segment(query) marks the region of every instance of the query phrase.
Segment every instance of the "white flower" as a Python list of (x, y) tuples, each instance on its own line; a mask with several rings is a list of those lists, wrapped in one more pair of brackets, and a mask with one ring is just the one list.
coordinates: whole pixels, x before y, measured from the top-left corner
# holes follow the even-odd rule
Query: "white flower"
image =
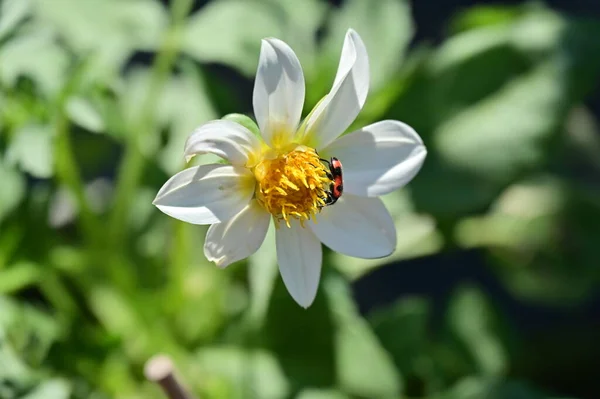
[[(375, 123), (340, 137), (354, 120), (365, 103), (369, 86), (369, 67), (366, 49), (359, 35), (350, 29), (346, 35), (338, 68), (332, 88), (299, 126), (305, 95), (305, 83), (300, 63), (292, 49), (279, 39), (263, 39), (253, 96), (253, 105), (262, 139), (238, 123), (227, 120), (211, 121), (197, 128), (187, 140), (184, 153), (187, 161), (197, 154), (212, 153), (224, 158), (230, 164), (213, 164), (191, 167), (177, 174), (167, 181), (157, 194), (154, 204), (164, 213), (180, 220), (195, 224), (211, 224), (207, 234), (204, 249), (206, 257), (221, 267), (250, 256), (262, 245), (271, 219), (276, 227), (277, 258), (282, 278), (291, 296), (304, 308), (310, 306), (316, 295), (320, 277), (322, 254), (321, 242), (336, 251), (359, 258), (376, 258), (390, 255), (396, 247), (396, 231), (392, 218), (378, 197), (404, 186), (416, 175), (425, 159), (426, 150), (418, 134), (410, 126), (398, 121), (388, 120)], [(337, 157), (343, 163), (343, 194), (335, 204), (326, 206), (324, 202), (331, 185), (328, 166), (320, 158)]]

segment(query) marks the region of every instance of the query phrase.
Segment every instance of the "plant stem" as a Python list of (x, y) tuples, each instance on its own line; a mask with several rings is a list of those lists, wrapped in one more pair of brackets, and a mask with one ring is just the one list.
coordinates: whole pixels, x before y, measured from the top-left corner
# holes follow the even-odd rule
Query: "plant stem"
[(85, 193), (85, 187), (80, 175), (78, 166), (75, 159), (70, 134), (70, 127), (67, 115), (65, 109), (67, 100), (73, 91), (78, 87), (79, 83), (87, 64), (85, 62), (74, 71), (73, 76), (69, 81), (59, 96), (56, 106), (55, 134), (56, 174), (58, 180), (70, 190), (75, 197), (78, 207), (80, 217), (79, 219), (84, 236), (88, 243), (93, 245), (96, 243), (97, 225), (97, 219), (89, 207)]
[(109, 229), (109, 247), (113, 249), (124, 244), (129, 211), (141, 178), (143, 174), (144, 158), (139, 145), (146, 135), (153, 130), (155, 120), (154, 116), (161, 93), (168, 78), (178, 53), (182, 26), (192, 4), (191, 0), (173, 0), (171, 8), (171, 24), (165, 35), (152, 69), (149, 87), (137, 118), (133, 121), (128, 130), (127, 140), (124, 157), (118, 171), (114, 209), (111, 215)]

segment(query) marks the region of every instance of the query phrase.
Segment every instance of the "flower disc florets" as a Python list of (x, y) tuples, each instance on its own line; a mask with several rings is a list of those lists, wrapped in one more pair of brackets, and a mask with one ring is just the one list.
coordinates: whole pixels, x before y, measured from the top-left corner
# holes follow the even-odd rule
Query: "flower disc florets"
[(267, 154), (263, 160), (256, 165), (254, 172), (257, 181), (256, 192), (256, 198), (263, 207), (277, 219), (285, 221), (289, 228), (291, 219), (296, 219), (303, 223), (313, 217), (325, 204), (326, 190), (330, 182), (325, 168), (314, 149), (302, 146), (292, 146), (289, 151)]

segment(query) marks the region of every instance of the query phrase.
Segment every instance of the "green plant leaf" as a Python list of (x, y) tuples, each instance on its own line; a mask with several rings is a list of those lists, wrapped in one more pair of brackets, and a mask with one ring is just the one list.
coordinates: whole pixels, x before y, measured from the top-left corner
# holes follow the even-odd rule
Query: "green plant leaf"
[[(188, 20), (184, 38), (184, 51), (197, 60), (204, 62), (218, 62), (233, 66), (248, 76), (255, 74), (262, 38), (273, 36), (281, 38), (282, 26), (273, 13), (274, 8), (266, 2), (250, 2), (239, 0), (223, 0), (216, 2), (212, 2), (205, 6)], [(228, 29), (221, 28), (228, 25)], [(215, 32), (220, 32), (216, 36)]]
[(250, 294), (250, 306), (248, 310), (248, 318), (253, 327), (258, 327), (263, 324), (268, 309), (272, 294), (279, 272), (276, 255), (275, 236), (275, 228), (273, 224), (270, 224), (267, 234), (263, 243), (257, 252), (248, 259), (248, 278)]
[(350, 397), (343, 393), (338, 391), (333, 390), (317, 389), (305, 389), (299, 393), (296, 399), (350, 399)]
[(415, 297), (400, 300), (389, 306), (375, 311), (369, 317), (369, 322), (382, 345), (390, 354), (399, 370), (404, 374), (413, 376), (421, 374), (420, 367), (427, 358), (430, 344), (427, 330), (430, 314), (429, 305), (425, 299)]
[(7, 151), (6, 158), (7, 162), (18, 166), (24, 171), (35, 177), (42, 178), (48, 178), (52, 176), (54, 171), (53, 132), (49, 126), (39, 125), (28, 125), (17, 131)]
[(68, 58), (66, 53), (43, 29), (32, 29), (25, 34), (17, 36), (0, 47), (0, 61), (2, 65), (0, 69), (0, 81), (10, 87), (14, 87), (19, 77), (27, 77), (33, 80), (41, 89), (44, 94), (49, 97), (55, 96), (63, 86), (67, 77)]
[[(255, 75), (262, 38), (276, 37), (287, 42), (294, 50), (302, 62), (310, 67), (314, 54), (314, 36), (324, 15), (325, 7), (320, 2), (313, 0), (306, 0), (301, 3), (293, 0), (276, 1), (260, 0), (249, 2), (241, 0), (223, 0), (209, 3), (189, 19), (185, 32), (184, 49), (191, 57), (203, 62), (217, 62), (230, 65), (247, 76)], [(226, 31), (221, 28), (228, 25)], [(220, 32), (215, 37), (214, 32)]]
[(280, 278), (278, 278), (271, 297), (264, 327), (259, 336), (264, 346), (275, 354), (279, 360), (285, 374), (295, 377), (290, 381), (293, 392), (309, 386), (318, 387), (325, 387), (334, 386), (336, 379), (336, 367), (334, 347), (335, 343), (334, 327), (329, 300), (321, 289), (308, 311), (299, 306), (290, 296)]
[(498, 92), (446, 121), (437, 129), (435, 145), (445, 159), (458, 167), (471, 173), (501, 183), (506, 183), (523, 171), (538, 167), (546, 156), (545, 148), (549, 140), (557, 131), (560, 122), (565, 116), (567, 109), (564, 99), (566, 93), (559, 65), (552, 62), (541, 65), (528, 74), (512, 81)]
[(451, 334), (458, 338), (467, 350), (474, 363), (475, 371), (480, 374), (492, 377), (501, 376), (507, 371), (508, 361), (504, 348), (497, 334), (499, 324), (493, 313), (490, 305), (481, 291), (473, 287), (465, 286), (460, 288), (452, 298), (446, 317)]
[(70, 118), (76, 123), (86, 129), (93, 132), (100, 132), (105, 129), (105, 125), (101, 115), (92, 103), (86, 99), (81, 97), (71, 97), (66, 104), (66, 111)]
[(338, 385), (344, 392), (361, 397), (382, 398), (400, 398), (403, 383), (401, 375), (396, 369), (391, 356), (382, 346), (368, 324), (359, 314), (354, 303), (347, 283), (338, 275), (330, 274), (324, 279), (322, 288), (325, 292), (331, 305), (332, 318), (335, 328), (335, 343)]
[(41, 383), (35, 387), (32, 391), (21, 397), (21, 399), (69, 399), (71, 395), (72, 388), (68, 382), (64, 380), (55, 379), (51, 379)]
[(27, 16), (31, 9), (31, 0), (4, 0), (0, 6), (0, 40), (11, 33)]
[(61, 38), (71, 45), (73, 49), (82, 54), (91, 54), (94, 62), (90, 64), (98, 75), (106, 76), (119, 70), (134, 49), (155, 50), (160, 43), (168, 22), (166, 10), (158, 1), (134, 0), (121, 1), (117, 0), (92, 0), (73, 2), (69, 0), (58, 0), (50, 2), (43, 0), (34, 0), (34, 15), (39, 24), (47, 26), (59, 33)]
[[(350, 0), (343, 3), (341, 8), (333, 10), (323, 45), (323, 56), (327, 59), (326, 63), (331, 64), (330, 70), (334, 71), (338, 64), (345, 33), (350, 28), (354, 29), (361, 37), (365, 43), (369, 57), (369, 62), (371, 77), (371, 89), (376, 90), (384, 86), (394, 75), (399, 69), (404, 59), (406, 51), (414, 33), (414, 29), (409, 2), (405, 0), (380, 0), (375, 7), (370, 0)], [(334, 79), (332, 74), (328, 79)]]
[(246, 398), (251, 397), (270, 399), (276, 399), (287, 397), (289, 389), (287, 379), (275, 357), (267, 351), (261, 350), (245, 350), (241, 348), (230, 346), (215, 346), (201, 349), (197, 354), (195, 366), (202, 377), (204, 389), (210, 397)]

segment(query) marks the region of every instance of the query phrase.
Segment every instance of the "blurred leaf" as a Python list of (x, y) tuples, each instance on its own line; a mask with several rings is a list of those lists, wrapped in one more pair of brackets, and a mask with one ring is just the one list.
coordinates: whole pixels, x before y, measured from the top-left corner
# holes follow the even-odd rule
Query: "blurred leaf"
[(6, 160), (13, 165), (17, 165), (24, 171), (38, 178), (48, 178), (52, 176), (54, 172), (53, 132), (50, 126), (34, 125), (28, 125), (17, 131), (11, 142), (6, 154)]
[[(350, 28), (354, 29), (361, 37), (365, 43), (369, 57), (369, 61), (371, 80), (371, 89), (376, 90), (387, 84), (388, 82), (398, 70), (404, 59), (406, 50), (412, 38), (414, 30), (409, 2), (405, 0), (380, 0), (375, 7), (371, 0), (349, 0), (344, 2), (342, 8), (334, 9), (328, 24), (326, 37), (324, 39), (322, 57), (326, 57), (326, 61), (332, 74), (326, 77), (329, 82), (326, 86), (328, 92), (338, 63), (346, 31)], [(320, 75), (328, 75), (320, 71)]]
[(350, 397), (343, 393), (338, 391), (330, 390), (305, 389), (299, 393), (296, 399), (350, 399)]
[(24, 177), (17, 171), (4, 163), (0, 157), (0, 179), (3, 188), (0, 192), (0, 222), (16, 208), (24, 197), (26, 186)]
[(451, 23), (451, 31), (455, 33), (487, 26), (495, 25), (508, 24), (514, 22), (520, 15), (522, 10), (518, 7), (503, 5), (475, 5), (454, 17)]
[(62, 88), (67, 76), (68, 58), (65, 52), (44, 29), (32, 29), (25, 34), (19, 35), (0, 47), (0, 60), (2, 67), (0, 71), (0, 81), (10, 87), (14, 87), (19, 77), (27, 76), (39, 85), (43, 93), (49, 97), (53, 96)]
[(21, 262), (11, 266), (7, 269), (0, 269), (0, 294), (5, 294), (20, 290), (40, 280), (41, 274), (37, 265), (32, 263), (25, 262)]
[(250, 306), (248, 310), (248, 317), (253, 326), (257, 327), (262, 325), (268, 309), (274, 287), (279, 275), (279, 272), (276, 255), (275, 240), (275, 228), (273, 224), (270, 224), (267, 234), (263, 243), (257, 252), (248, 259), (248, 279), (250, 294)]
[(207, 397), (247, 398), (251, 397), (269, 399), (278, 399), (287, 397), (289, 389), (286, 377), (276, 359), (271, 353), (263, 350), (245, 350), (241, 348), (221, 346), (223, 347), (208, 347), (200, 350), (197, 355), (197, 362), (194, 366), (199, 368), (194, 372), (202, 376), (202, 385), (207, 392)]
[(545, 395), (536, 390), (531, 388), (528, 384), (512, 381), (505, 382), (494, 379), (487, 379), (481, 378), (469, 377), (460, 381), (446, 393), (438, 397), (441, 399), (479, 399), (483, 398), (488, 399), (558, 399), (558, 398)]
[[(306, 0), (301, 3), (293, 0), (273, 1), (267, 0), (244, 1), (240, 0), (223, 0), (209, 3), (190, 18), (185, 32), (184, 49), (190, 56), (202, 62), (216, 62), (233, 66), (247, 76), (253, 76), (256, 71), (262, 38), (275, 37), (285, 41), (295, 50), (301, 61), (310, 68), (313, 54), (314, 36), (324, 15), (325, 8), (323, 4), (314, 0)], [(229, 26), (224, 31), (222, 26)], [(216, 37), (213, 32), (220, 32)]]
[(335, 342), (338, 386), (345, 392), (362, 397), (379, 398), (399, 398), (402, 388), (402, 377), (395, 368), (392, 358), (385, 350), (367, 323), (359, 314), (354, 303), (347, 283), (339, 276), (330, 273), (323, 281), (323, 288), (331, 305), (332, 318), (335, 328)]
[(69, 399), (71, 396), (71, 388), (69, 383), (64, 380), (52, 379), (43, 382), (37, 386), (30, 392), (20, 398), (22, 399)]
[[(176, 311), (175, 320), (175, 326), (179, 334), (183, 337), (184, 341), (193, 344), (200, 342), (207, 342), (214, 338), (226, 321), (226, 306), (230, 305), (235, 295), (233, 291), (227, 274), (204, 259), (199, 262), (195, 262), (185, 273), (182, 289), (183, 301)], [(188, 245), (194, 245), (194, 236), (190, 236)]]
[(11, 33), (16, 28), (18, 24), (26, 18), (31, 8), (31, 0), (4, 0), (0, 5), (0, 40)]
[[(189, 19), (185, 34), (184, 49), (189, 55), (202, 62), (219, 62), (234, 66), (248, 76), (253, 75), (256, 70), (261, 42), (263, 38), (271, 36), (279, 37), (281, 32), (281, 25), (273, 13), (273, 8), (268, 3), (256, 1), (251, 2), (238, 0), (223, 0), (209, 3)], [(226, 25), (228, 29), (221, 29)], [(219, 32), (217, 36), (213, 34)]]
[(531, 73), (514, 80), (500, 91), (459, 114), (442, 124), (437, 130), (435, 145), (445, 159), (462, 169), (498, 182), (506, 183), (523, 171), (539, 166), (546, 156), (544, 149), (566, 112), (564, 98), (564, 82), (555, 63), (545, 63), (538, 67)]
[(104, 130), (105, 126), (101, 116), (92, 103), (84, 98), (78, 97), (74, 97), (69, 99), (66, 106), (66, 110), (70, 118), (76, 123), (86, 129), (93, 132), (100, 132)]
[(456, 336), (467, 349), (470, 356), (474, 362), (475, 371), (480, 374), (488, 376), (501, 376), (506, 372), (508, 365), (507, 355), (497, 335), (498, 326), (489, 304), (482, 292), (475, 288), (464, 286), (453, 296), (446, 315), (448, 326), (452, 334)]
[(600, 41), (593, 39), (600, 34), (600, 22), (596, 19), (568, 19), (559, 41), (558, 57), (566, 71), (564, 73), (569, 91), (568, 93), (571, 101), (575, 102), (582, 101), (586, 95), (590, 94), (595, 89), (597, 89), (600, 81)]
[(73, 2), (72, 0), (54, 0), (50, 2), (43, 0), (34, 0), (36, 18), (42, 23), (59, 32), (60, 36), (77, 51), (84, 54), (90, 54), (95, 62), (90, 63), (94, 70), (87, 73), (96, 73), (102, 76), (107, 76), (118, 71), (134, 49), (153, 50), (159, 45), (163, 32), (167, 25), (167, 13), (160, 3), (154, 0), (90, 0)]
[(302, 308), (292, 299), (282, 283), (281, 278), (278, 278), (269, 304), (265, 325), (259, 336), (265, 346), (276, 355), (280, 362), (285, 374), (295, 377), (290, 382), (294, 391), (308, 387), (330, 387), (334, 385), (336, 380), (336, 365), (334, 349), (334, 328), (329, 301), (321, 289), (308, 311)]
[(420, 298), (408, 298), (397, 301), (393, 305), (374, 311), (369, 318), (370, 324), (382, 345), (392, 357), (399, 370), (405, 375), (417, 375), (421, 374), (420, 366), (427, 355), (429, 348), (428, 330), (427, 329), (430, 310), (427, 302)]
[(478, 247), (482, 246), (514, 248), (518, 251), (535, 252), (543, 247), (556, 245), (553, 241), (557, 216), (566, 201), (562, 185), (556, 179), (539, 177), (532, 180), (514, 184), (510, 186), (502, 193), (492, 205), (491, 213), (485, 216), (464, 219), (458, 224), (456, 232), (458, 242), (467, 247)]

